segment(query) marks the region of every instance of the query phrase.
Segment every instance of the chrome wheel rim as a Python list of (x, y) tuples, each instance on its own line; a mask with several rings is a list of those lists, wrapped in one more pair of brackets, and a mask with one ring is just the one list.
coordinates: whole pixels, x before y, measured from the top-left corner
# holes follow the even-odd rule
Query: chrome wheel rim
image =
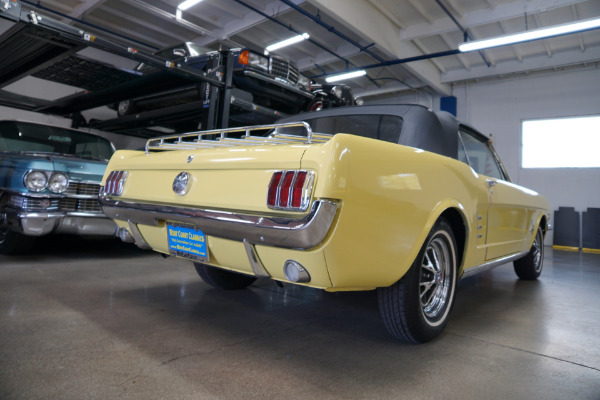
[(453, 278), (452, 271), (453, 256), (450, 249), (448, 239), (442, 236), (439, 236), (432, 239), (429, 243), (424, 254), (420, 271), (419, 294), (422, 310), (426, 318), (431, 320), (435, 320), (443, 315), (448, 303)]
[(535, 238), (531, 249), (533, 257), (534, 268), (536, 272), (540, 272), (541, 271), (542, 263), (543, 249), (540, 238), (541, 234), (540, 236), (539, 230), (538, 233)]
[(118, 110), (120, 115), (126, 115), (124, 114), (128, 111), (130, 103), (130, 100), (124, 100), (120, 102), (119, 101)]

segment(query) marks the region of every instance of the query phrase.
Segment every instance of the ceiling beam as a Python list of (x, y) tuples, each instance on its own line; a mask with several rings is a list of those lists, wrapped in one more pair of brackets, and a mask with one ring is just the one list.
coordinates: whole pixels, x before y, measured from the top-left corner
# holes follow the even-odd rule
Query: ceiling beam
[(81, 19), (87, 12), (91, 12), (96, 8), (102, 5), (106, 0), (85, 0), (83, 3), (73, 9), (68, 15), (71, 17)]
[[(201, 45), (206, 46), (219, 40), (223, 41), (252, 27), (268, 20), (258, 13), (249, 10), (244, 16), (243, 19), (235, 19), (227, 22), (221, 29), (217, 29), (213, 31), (214, 37), (201, 37), (191, 40)], [(291, 10), (291, 8), (279, 1), (275, 1), (266, 5), (260, 10), (264, 13), (270, 15), (280, 15)], [(299, 6), (303, 5), (307, 1), (303, 0), (290, 0), (295, 4)]]
[[(363, 38), (376, 44), (379, 49), (385, 52), (390, 59), (401, 59), (423, 55), (421, 51), (411, 42), (399, 40), (400, 30), (393, 22), (366, 0), (309, 0), (310, 3), (339, 21), (343, 25), (352, 29)], [(423, 60), (401, 65), (407, 71), (441, 94), (448, 95), (451, 91), (450, 86), (442, 83), (440, 79), (440, 74), (436, 67), (428, 60)]]
[[(317, 65), (320, 66), (325, 66), (332, 63), (340, 61), (340, 58), (328, 52), (323, 51), (309, 57), (305, 57), (297, 61), (296, 64), (301, 71), (313, 68)], [(334, 49), (333, 52), (341, 57), (348, 58), (359, 55), (361, 52), (356, 46), (349, 44), (345, 44)]]
[(578, 49), (573, 51), (559, 52), (554, 52), (551, 58), (544, 54), (544, 55), (528, 58), (523, 63), (516, 60), (499, 63), (493, 67), (481, 66), (473, 66), (470, 71), (462, 70), (453, 70), (442, 74), (442, 82), (447, 84), (464, 81), (487, 78), (496, 77), (518, 73), (523, 73), (556, 68), (566, 67), (574, 65), (589, 63), (596, 63), (600, 62), (600, 47), (588, 47), (584, 53)]
[[(513, 18), (523, 17), (524, 13), (530, 14), (544, 12), (554, 9), (569, 6), (586, 1), (587, 0), (554, 0), (550, 2), (547, 0), (532, 0), (525, 3), (525, 8), (521, 5), (514, 2), (498, 5), (491, 13), (489, 9), (483, 9), (470, 12), (465, 12), (463, 17), (458, 19), (462, 26), (466, 28), (474, 27)], [(407, 27), (401, 33), (400, 38), (404, 40), (411, 40), (416, 38), (432, 36), (458, 30), (452, 19), (448, 17), (444, 17), (435, 21), (431, 24), (427, 23), (418, 24)]]

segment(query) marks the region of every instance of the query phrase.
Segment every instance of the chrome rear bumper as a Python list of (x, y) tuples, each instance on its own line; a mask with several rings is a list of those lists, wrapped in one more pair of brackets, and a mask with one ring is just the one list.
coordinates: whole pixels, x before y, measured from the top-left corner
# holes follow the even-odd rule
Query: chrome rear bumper
[[(109, 199), (102, 193), (99, 199), (102, 210), (108, 217), (117, 220), (128, 222), (130, 226), (138, 224), (156, 226), (165, 221), (193, 224), (197, 226), (207, 235), (256, 244), (296, 249), (310, 249), (321, 243), (328, 233), (334, 221), (338, 206), (335, 202), (327, 200), (315, 201), (309, 213), (302, 217), (297, 219), (248, 214), (230, 211), (165, 206), (115, 200)], [(138, 232), (130, 232), (135, 236)]]

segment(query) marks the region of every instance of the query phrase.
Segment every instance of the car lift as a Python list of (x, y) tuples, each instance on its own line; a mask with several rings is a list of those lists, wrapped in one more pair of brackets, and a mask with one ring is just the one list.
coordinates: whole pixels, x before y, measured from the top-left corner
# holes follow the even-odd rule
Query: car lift
[[(59, 115), (72, 118), (74, 127), (86, 122), (80, 113), (85, 110), (181, 86), (207, 83), (205, 93), (199, 101), (102, 121), (91, 120), (88, 125), (93, 128), (148, 137), (162, 133), (148, 128), (154, 126), (166, 127), (176, 131), (190, 130), (190, 122), (194, 122), (197, 128), (205, 129), (226, 128), (232, 122), (247, 123), (248, 119), (258, 123), (268, 123), (286, 115), (278, 111), (257, 105), (236, 95), (232, 85), (233, 59), (226, 57), (224, 70), (207, 72), (176, 63), (131, 47), (103, 38), (32, 11), (22, 10), (20, 0), (0, 0), (0, 18), (13, 22), (13, 26), (0, 36), (0, 53), (4, 55), (0, 60), (0, 105), (42, 113)], [(52, 101), (14, 94), (2, 88), (27, 76), (35, 76), (85, 89), (81, 92)], [(132, 71), (124, 71), (102, 63), (77, 57), (76, 53), (88, 47), (92, 47), (155, 67), (159, 72), (144, 76)], [(84, 72), (74, 77), (63, 73), (65, 66), (89, 70), (88, 77)], [(107, 79), (97, 79), (105, 74)]]

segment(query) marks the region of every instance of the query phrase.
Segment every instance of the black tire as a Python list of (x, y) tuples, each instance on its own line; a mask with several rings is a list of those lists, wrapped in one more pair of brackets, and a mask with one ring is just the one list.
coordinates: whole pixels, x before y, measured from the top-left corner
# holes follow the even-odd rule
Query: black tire
[(238, 290), (243, 289), (252, 284), (257, 278), (250, 276), (222, 269), (210, 266), (200, 263), (194, 263), (195, 268), (199, 276), (208, 284), (216, 288), (227, 290)]
[(527, 255), (513, 262), (515, 272), (521, 280), (537, 280), (541, 274), (543, 266), (544, 249), (543, 240), (544, 236), (541, 227), (539, 227), (535, 238), (531, 248)]
[(36, 237), (28, 236), (9, 230), (5, 223), (0, 222), (0, 254), (9, 255), (15, 255), (27, 253), (33, 247)]
[(136, 112), (137, 108), (133, 100), (129, 99), (130, 100), (124, 100), (117, 103), (117, 112), (118, 116), (123, 116), (127, 115), (132, 114)]
[(432, 340), (442, 332), (449, 318), (454, 302), (456, 292), (457, 272), (457, 260), (456, 241), (451, 227), (445, 219), (440, 218), (433, 227), (413, 264), (404, 276), (397, 282), (390, 287), (378, 288), (379, 309), (386, 328), (395, 337), (406, 342), (417, 343), (424, 343)]

